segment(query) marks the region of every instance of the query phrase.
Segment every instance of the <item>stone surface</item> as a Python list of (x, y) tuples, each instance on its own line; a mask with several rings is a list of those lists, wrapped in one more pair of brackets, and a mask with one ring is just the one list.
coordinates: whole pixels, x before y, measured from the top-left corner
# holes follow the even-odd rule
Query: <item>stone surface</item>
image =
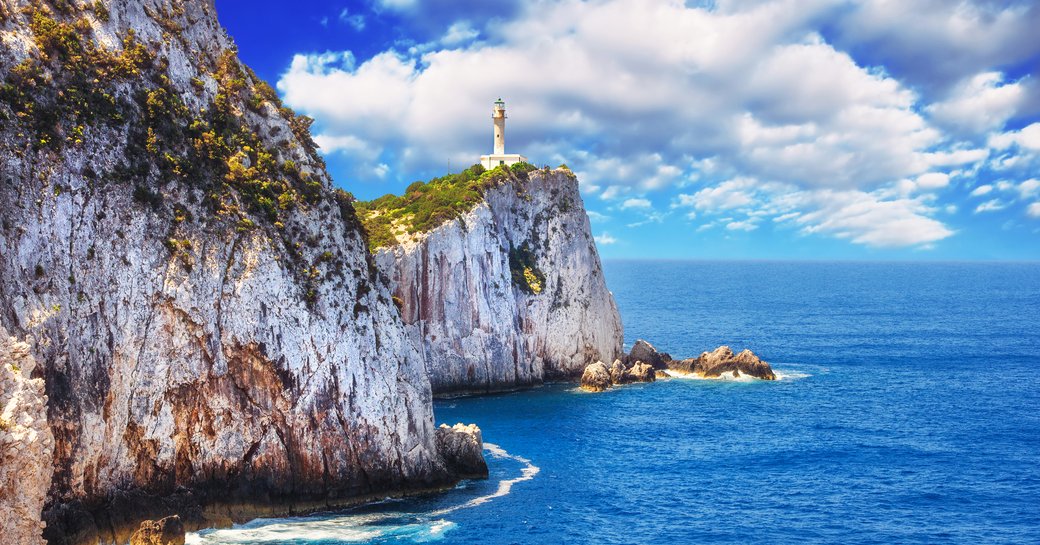
[(602, 362), (598, 361), (586, 367), (580, 379), (580, 387), (584, 390), (592, 392), (601, 392), (607, 390), (611, 385), (610, 373), (606, 365)]
[(436, 440), (438, 453), (449, 469), (461, 478), (488, 478), (488, 467), (483, 456), (483, 444), (481, 430), (474, 424), (465, 425), (460, 423), (450, 427), (443, 423), (436, 431)]
[(615, 359), (608, 369), (612, 384), (623, 384), (629, 382), (629, 378), (627, 375), (627, 371), (628, 371), (622, 363), (620, 359)]
[(27, 545), (43, 545), (41, 514), (53, 473), (51, 461), (54, 446), (52, 434), (47, 424), (44, 380), (30, 378), (36, 363), (27, 344), (9, 336), (8, 332), (0, 325), (0, 535), (4, 543)]
[(639, 339), (634, 344), (627, 357), (627, 362), (631, 364), (637, 361), (641, 361), (650, 365), (655, 369), (663, 369), (667, 368), (667, 362), (671, 360), (671, 356), (666, 353), (660, 353), (655, 347), (645, 340)]
[[(101, 17), (90, 2), (35, 2), (5, 0), (0, 75), (24, 60), (41, 57), (28, 18), (45, 11), (75, 27), (82, 39), (116, 51), (131, 32), (156, 57), (151, 74), (116, 83), (114, 91), (124, 124), (61, 119), (66, 139), (58, 149), (29, 140), (12, 120), (0, 124), (0, 325), (19, 338), (29, 338), (48, 397), (47, 418), (54, 437), (53, 459), (36, 409), (27, 400), (25, 434), (38, 434), (35, 444), (16, 440), (24, 468), (15, 477), (46, 487), (48, 471), (39, 460), (53, 460), (48, 537), (52, 544), (127, 540), (142, 519), (183, 512), (191, 502), (225, 502), (221, 517), (237, 521), (264, 510), (296, 510), (348, 500), (445, 486), (455, 478), (436, 451), (430, 387), (421, 356), (407, 336), (388, 289), (375, 270), (351, 207), (334, 193), (320, 157), (309, 146), (305, 120), (295, 119), (262, 95), (260, 85), (245, 71), (240, 92), (228, 97), (228, 115), (272, 152), (272, 158), (250, 156), (258, 150), (240, 149), (242, 168), (273, 159), (286, 171), (306, 174), (308, 196), (278, 210), (279, 223), (234, 191), (215, 209), (209, 188), (222, 187), (225, 178), (180, 178), (166, 157), (150, 155), (136, 135), (149, 113), (135, 99), (164, 81), (190, 112), (216, 103), (218, 65), (239, 66), (209, 0), (104, 0), (107, 16)], [(40, 505), (35, 491), (14, 499), (27, 516)], [(18, 119), (2, 101), (3, 120)], [(35, 392), (40, 382), (20, 387)]]
[[(568, 169), (536, 170), (488, 190), (482, 202), (461, 217), (397, 245), (378, 251), (378, 266), (391, 280), (394, 294), (402, 301), (402, 313), (411, 341), (422, 355), (435, 393), (469, 393), (512, 389), (541, 383), (548, 379), (577, 377), (587, 365), (598, 360), (609, 361), (621, 356), (622, 326), (612, 295), (607, 289), (598, 254), (579, 192), (577, 179)], [(513, 281), (509, 253), (528, 249), (545, 278), (536, 293)]]
[(763, 361), (749, 350), (744, 350), (735, 356), (729, 346), (721, 346), (710, 352), (704, 352), (699, 357), (669, 362), (669, 368), (674, 371), (685, 373), (695, 373), (707, 378), (719, 378), (725, 373), (731, 373), (735, 378), (742, 374), (765, 380), (775, 380), (776, 377), (769, 364)]
[(654, 368), (650, 365), (641, 361), (636, 361), (631, 368), (626, 371), (626, 382), (654, 382), (656, 379), (656, 374)]
[(175, 515), (155, 521), (150, 520), (142, 522), (139, 528), (130, 538), (129, 545), (185, 545), (185, 528), (180, 518)]

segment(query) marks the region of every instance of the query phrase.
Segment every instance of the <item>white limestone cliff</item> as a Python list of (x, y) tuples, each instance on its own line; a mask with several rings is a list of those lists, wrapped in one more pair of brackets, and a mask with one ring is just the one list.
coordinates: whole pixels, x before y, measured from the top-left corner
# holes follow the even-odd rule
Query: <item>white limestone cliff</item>
[[(334, 193), (302, 120), (280, 108), (275, 96), (239, 64), (208, 0), (63, 0), (59, 2), (0, 0), (0, 76), (0, 239), (0, 325), (29, 344), (48, 396), (47, 416), (55, 450), (27, 452), (27, 465), (53, 459), (54, 476), (33, 484), (50, 493), (47, 536), (51, 544), (124, 541), (141, 521), (179, 512), (189, 525), (223, 523), (265, 513), (291, 512), (447, 485), (455, 479), (437, 454), (430, 387), (421, 358), (409, 340), (385, 284), (379, 282), (348, 198)], [(13, 503), (5, 495), (0, 512)], [(146, 53), (132, 53), (135, 41)]]
[[(552, 378), (576, 378), (587, 365), (598, 360), (611, 361), (622, 354), (622, 327), (614, 300), (606, 286), (601, 264), (574, 174), (566, 168), (534, 170), (488, 189), (481, 202), (465, 214), (434, 229), (379, 250), (377, 257), (378, 269), (390, 277), (394, 295), (399, 298), (410, 338), (422, 354), (435, 394), (472, 393), (511, 389), (538, 384)], [(532, 282), (524, 281), (524, 267), (530, 265)]]
[(23, 545), (41, 545), (43, 524), (41, 515), (52, 474), (53, 437), (47, 423), (43, 380), (29, 378), (36, 366), (27, 344), (9, 336), (4, 328), (0, 326), (0, 506), (0, 533), (5, 543), (15, 543)]

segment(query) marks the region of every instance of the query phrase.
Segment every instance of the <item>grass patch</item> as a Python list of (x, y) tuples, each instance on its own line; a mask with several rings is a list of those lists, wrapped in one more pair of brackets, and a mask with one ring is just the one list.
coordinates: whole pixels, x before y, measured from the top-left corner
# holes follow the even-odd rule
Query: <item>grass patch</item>
[(492, 170), (486, 170), (478, 163), (458, 173), (444, 176), (424, 182), (418, 181), (408, 186), (403, 195), (398, 196), (389, 194), (371, 201), (357, 201), (353, 203), (368, 238), (370, 250), (374, 252), (379, 248), (396, 244), (398, 234), (411, 234), (427, 232), (468, 212), (482, 200), (486, 191), (509, 180), (526, 180), (527, 174), (536, 168), (528, 163), (518, 163), (509, 167), (499, 166)]

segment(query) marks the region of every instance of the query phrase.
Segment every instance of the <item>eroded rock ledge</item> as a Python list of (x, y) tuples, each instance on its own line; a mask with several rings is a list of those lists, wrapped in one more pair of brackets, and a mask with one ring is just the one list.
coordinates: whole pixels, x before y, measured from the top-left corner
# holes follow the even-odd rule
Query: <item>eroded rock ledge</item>
[(703, 352), (699, 357), (675, 360), (668, 353), (660, 352), (647, 341), (640, 339), (633, 346), (629, 354), (613, 362), (609, 367), (602, 362), (596, 362), (587, 366), (581, 378), (581, 388), (587, 391), (600, 392), (616, 385), (634, 382), (651, 382), (660, 377), (667, 376), (668, 372), (686, 375), (692, 374), (705, 378), (719, 378), (727, 374), (735, 378), (744, 375), (764, 380), (776, 380), (776, 376), (769, 364), (747, 349), (735, 355), (728, 346), (721, 346), (710, 352)]
[(483, 455), (483, 444), (481, 430), (474, 424), (465, 425), (460, 423), (450, 427), (443, 423), (436, 431), (436, 438), (437, 450), (448, 469), (462, 479), (486, 479), (489, 475), (489, 470)]

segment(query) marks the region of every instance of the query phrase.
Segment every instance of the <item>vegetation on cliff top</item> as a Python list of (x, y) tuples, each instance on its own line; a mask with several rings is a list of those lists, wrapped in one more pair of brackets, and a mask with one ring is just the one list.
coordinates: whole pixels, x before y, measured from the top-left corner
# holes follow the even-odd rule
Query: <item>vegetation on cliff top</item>
[[(110, 15), (100, 2), (83, 10), (62, 1), (50, 2), (38, 0), (20, 12), (26, 19), (37, 50), (8, 70), (0, 87), (0, 118), (10, 139), (3, 143), (8, 152), (36, 163), (71, 149), (92, 149), (91, 139), (101, 134), (123, 138), (124, 152), (120, 160), (97, 171), (89, 163), (83, 174), (98, 188), (108, 180), (127, 184), (134, 199), (168, 222), (167, 249), (190, 270), (192, 249), (180, 227), (193, 223), (223, 230), (231, 226), (237, 233), (263, 228), (281, 243), (304, 287), (306, 300), (313, 302), (319, 265), (331, 260), (306, 258), (303, 244), (314, 246), (315, 242), (290, 221), (294, 209), (319, 208), (326, 212), (336, 205), (347, 222), (355, 221), (351, 195), (338, 189), (330, 196), (319, 178), (324, 165), (309, 131), (311, 120), (284, 106), (272, 88), (238, 62), (233, 48), (214, 58), (199, 58), (202, 69), (188, 90), (201, 98), (214, 85), (217, 94), (201, 109), (190, 108), (169, 77), (169, 66), (159, 45), (142, 43), (131, 29), (122, 39), (122, 48), (110, 49), (94, 40), (91, 17), (104, 22)], [(273, 126), (262, 136), (257, 119), (284, 118), (289, 130), (279, 132)], [(289, 152), (289, 133), (303, 149), (308, 165), (296, 163)], [(205, 217), (192, 217), (178, 198), (193, 203), (200, 199), (208, 213)], [(171, 13), (150, 14), (176, 37)], [(338, 272), (342, 265), (337, 258), (329, 265)], [(54, 187), (55, 196), (61, 195), (61, 187)], [(272, 138), (281, 140), (268, 146)]]
[(487, 171), (478, 163), (456, 174), (451, 174), (425, 182), (417, 181), (407, 187), (405, 193), (400, 196), (389, 194), (371, 201), (356, 201), (354, 205), (368, 238), (370, 250), (374, 253), (378, 248), (396, 244), (398, 235), (427, 232), (450, 220), (465, 214), (481, 201), (487, 190), (513, 178), (526, 179), (527, 174), (537, 168), (527, 163), (516, 163), (510, 167), (500, 166)]

